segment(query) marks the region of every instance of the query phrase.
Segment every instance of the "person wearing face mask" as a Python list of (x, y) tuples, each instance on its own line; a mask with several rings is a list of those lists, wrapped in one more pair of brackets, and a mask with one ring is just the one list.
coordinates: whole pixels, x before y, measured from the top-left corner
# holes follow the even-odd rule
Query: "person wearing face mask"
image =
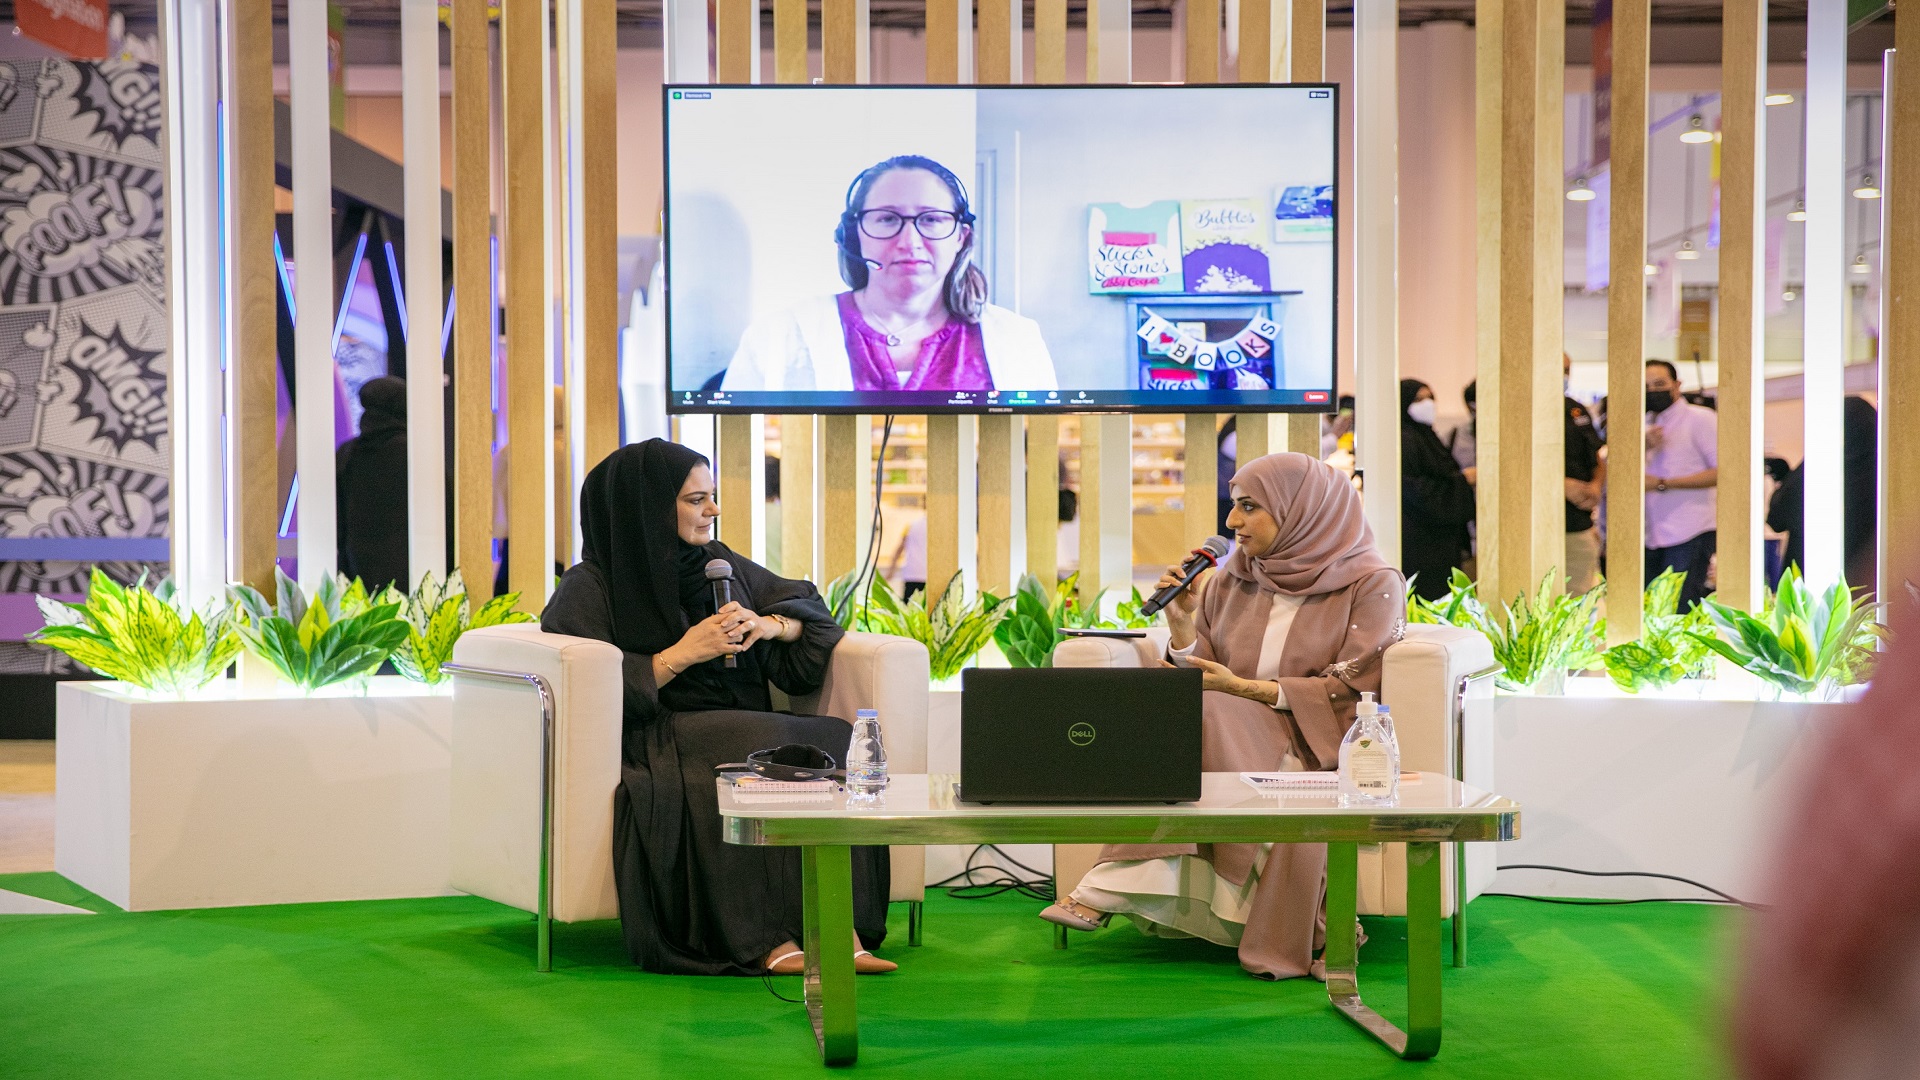
[(1680, 599), (1681, 610), (1687, 610), (1709, 595), (1708, 574), (1716, 550), (1717, 416), (1713, 410), (1682, 399), (1676, 367), (1666, 360), (1649, 360), (1645, 366), (1646, 410), (1645, 575), (1647, 583), (1669, 568), (1685, 574)]
[(1452, 570), (1463, 565), (1470, 549), (1469, 526), (1475, 515), (1475, 494), (1470, 476), (1461, 468), (1433, 428), (1437, 407), (1430, 386), (1418, 380), (1404, 379), (1400, 382), (1402, 409), (1402, 570), (1410, 580), (1410, 589), (1424, 598), (1437, 599), (1446, 595)]
[(1563, 352), (1564, 457), (1565, 519), (1566, 523), (1565, 566), (1568, 593), (1585, 594), (1599, 584), (1599, 562), (1602, 547), (1595, 517), (1604, 490), (1605, 474), (1600, 452), (1604, 445), (1593, 416), (1586, 406), (1564, 392), (1570, 384), (1571, 358)]

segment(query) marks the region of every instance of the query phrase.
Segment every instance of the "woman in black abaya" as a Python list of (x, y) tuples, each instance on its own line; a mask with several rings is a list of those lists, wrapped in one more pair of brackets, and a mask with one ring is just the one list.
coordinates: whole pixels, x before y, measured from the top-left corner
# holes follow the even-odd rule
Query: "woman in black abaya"
[(1434, 430), (1435, 404), (1430, 386), (1418, 380), (1402, 379), (1400, 385), (1401, 408), (1402, 568), (1412, 591), (1429, 600), (1446, 596), (1452, 571), (1463, 564), (1470, 550), (1469, 524), (1475, 518), (1475, 493), (1473, 484)]
[[(813, 744), (842, 761), (852, 729), (842, 719), (773, 713), (768, 682), (795, 696), (819, 689), (833, 648), (843, 634), (811, 583), (781, 578), (713, 539), (713, 521), (719, 514), (710, 462), (695, 451), (655, 438), (614, 452), (587, 475), (581, 494), (584, 560), (567, 571), (541, 618), (543, 631), (610, 641), (624, 651), (624, 761), (615, 799), (614, 861), (624, 935), (633, 960), (653, 972), (691, 974), (798, 973), (803, 966), (800, 857), (796, 848), (737, 846), (723, 841), (712, 769), (759, 750), (791, 743)], [(854, 849), (855, 928), (863, 949), (877, 946), (885, 935), (889, 875), (886, 848)], [(715, 611), (704, 568), (714, 558), (731, 563), (733, 602)], [(861, 951), (855, 965), (860, 972), (891, 970), (895, 965)]]

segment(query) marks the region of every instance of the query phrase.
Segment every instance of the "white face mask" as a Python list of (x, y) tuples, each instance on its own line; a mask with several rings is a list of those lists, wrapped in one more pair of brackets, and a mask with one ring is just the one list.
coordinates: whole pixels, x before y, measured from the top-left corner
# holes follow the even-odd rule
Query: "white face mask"
[(1407, 415), (1416, 422), (1428, 426), (1433, 426), (1437, 417), (1437, 409), (1436, 402), (1431, 399), (1412, 402), (1408, 407)]

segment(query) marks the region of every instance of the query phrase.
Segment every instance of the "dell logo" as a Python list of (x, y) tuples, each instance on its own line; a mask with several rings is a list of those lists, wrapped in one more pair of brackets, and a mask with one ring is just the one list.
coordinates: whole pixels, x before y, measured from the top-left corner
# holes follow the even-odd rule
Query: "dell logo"
[(1096, 739), (1096, 731), (1092, 725), (1083, 722), (1072, 725), (1067, 732), (1069, 741), (1074, 745), (1083, 747), (1091, 744)]

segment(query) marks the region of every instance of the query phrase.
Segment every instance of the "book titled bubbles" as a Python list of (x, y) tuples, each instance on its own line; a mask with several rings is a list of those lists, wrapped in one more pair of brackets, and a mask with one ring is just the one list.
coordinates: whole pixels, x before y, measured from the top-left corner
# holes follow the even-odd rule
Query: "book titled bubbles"
[(1118, 203), (1090, 203), (1088, 220), (1089, 282), (1091, 294), (1147, 293), (1175, 293), (1183, 291), (1184, 283), (1180, 258), (1180, 202), (1162, 199), (1139, 207)]
[(1271, 290), (1270, 266), (1264, 239), (1264, 210), (1259, 199), (1208, 199), (1181, 201), (1182, 270), (1190, 292), (1199, 293), (1264, 292)]

